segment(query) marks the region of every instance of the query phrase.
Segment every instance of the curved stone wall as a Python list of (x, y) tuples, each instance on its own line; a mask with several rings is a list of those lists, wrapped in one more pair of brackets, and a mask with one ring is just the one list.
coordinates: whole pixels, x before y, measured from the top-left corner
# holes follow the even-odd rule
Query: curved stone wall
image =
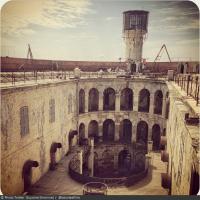
[[(82, 79), (78, 80), (79, 106), (81, 103), (81, 112), (79, 112), (78, 121), (78, 125), (79, 127), (84, 125), (84, 137), (88, 139), (90, 132), (90, 122), (95, 121), (98, 127), (98, 136), (102, 138), (104, 133), (103, 129), (105, 120), (112, 120), (114, 123), (115, 134), (114, 137), (114, 141), (119, 141), (120, 137), (120, 127), (123, 120), (129, 120), (131, 124), (131, 141), (133, 142), (137, 140), (137, 127), (140, 122), (143, 121), (147, 124), (148, 128), (148, 140), (152, 140), (153, 137), (155, 137), (154, 131), (154, 127), (157, 126), (159, 127), (160, 135), (162, 135), (166, 127), (166, 101), (168, 97), (168, 90), (165, 82), (161, 80), (143, 79), (136, 78), (134, 79), (118, 78), (120, 79), (103, 79), (100, 78), (96, 79)], [(147, 94), (147, 108), (141, 109), (141, 104), (146, 102), (141, 102), (146, 96)], [(91, 97), (91, 90), (96, 92), (95, 100), (96, 104), (92, 101), (93, 97)], [(96, 107), (97, 108), (91, 111), (91, 104), (95, 104)], [(127, 104), (127, 102), (130, 98), (132, 101)], [(127, 90), (127, 97), (124, 91)], [(84, 91), (84, 95), (80, 95), (81, 92), (83, 94)], [(108, 94), (110, 90), (110, 97)], [(110, 102), (110, 109), (108, 108)], [(84, 101), (84, 105), (82, 104)]]
[[(131, 138), (132, 142), (137, 140), (136, 134), (137, 130), (137, 126), (140, 121), (145, 121), (148, 125), (148, 140), (151, 140), (153, 125), (157, 123), (160, 127), (160, 135), (166, 127), (165, 118), (165, 103), (168, 90), (164, 80), (155, 80), (144, 78), (114, 78), (88, 78), (61, 80), (57, 80), (43, 83), (18, 85), (11, 87), (6, 87), (1, 89), (2, 114), (1, 123), (2, 146), (1, 150), (2, 174), (2, 190), (4, 194), (14, 195), (23, 193), (24, 189), (24, 179), (22, 178), (22, 171), (24, 163), (29, 159), (37, 161), (40, 167), (32, 168), (32, 175), (31, 184), (33, 184), (49, 170), (49, 164), (59, 161), (69, 150), (72, 146), (76, 145), (80, 134), (79, 129), (81, 123), (85, 133), (84, 138), (88, 137), (89, 124), (91, 120), (95, 120), (99, 132), (99, 136), (103, 136), (103, 128), (104, 122), (108, 119), (113, 120), (114, 124), (114, 141), (118, 141), (121, 133), (120, 123), (125, 119), (130, 120), (132, 129)], [(147, 89), (149, 92), (149, 112), (138, 112), (139, 94), (142, 89)], [(161, 90), (163, 95), (162, 114), (154, 114), (154, 97), (157, 90)], [(114, 104), (110, 99), (109, 91), (104, 99), (104, 92), (107, 88), (111, 88), (114, 92), (115, 102), (115, 106), (112, 111), (102, 109), (104, 100), (108, 106)], [(127, 107), (120, 106), (120, 99), (122, 95), (125, 103), (125, 94), (129, 95), (133, 94), (133, 102)], [(89, 107), (89, 93), (98, 99), (98, 108), (96, 103)], [(54, 143), (61, 143), (62, 147), (53, 154), (51, 151), (51, 145)], [(81, 104), (84, 104), (83, 108), (79, 111), (79, 92), (82, 88), (84, 99)], [(26, 113), (28, 120), (21, 120), (22, 117), (20, 113), (21, 108)], [(28, 131), (23, 135), (24, 126), (21, 125), (26, 122), (29, 122)], [(132, 92), (122, 92), (125, 88), (129, 88)], [(96, 89), (98, 92), (89, 92), (92, 88)], [(92, 129), (95, 127), (93, 123)]]

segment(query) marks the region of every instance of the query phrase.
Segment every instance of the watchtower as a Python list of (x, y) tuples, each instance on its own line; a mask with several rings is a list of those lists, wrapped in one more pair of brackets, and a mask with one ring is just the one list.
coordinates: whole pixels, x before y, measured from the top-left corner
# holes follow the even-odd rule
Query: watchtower
[(123, 34), (125, 45), (126, 50), (125, 57), (126, 55), (126, 60), (129, 60), (137, 62), (141, 62), (142, 58), (142, 52), (143, 42), (146, 38), (146, 37), (148, 30), (147, 31), (148, 25), (148, 16), (149, 12), (148, 11), (138, 10), (129, 10), (131, 11), (127, 11), (123, 12)]

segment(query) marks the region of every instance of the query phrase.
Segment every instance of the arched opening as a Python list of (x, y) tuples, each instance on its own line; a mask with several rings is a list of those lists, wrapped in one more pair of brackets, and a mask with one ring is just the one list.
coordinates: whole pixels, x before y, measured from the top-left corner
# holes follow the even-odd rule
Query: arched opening
[(112, 173), (113, 175), (114, 167), (114, 156), (113, 152), (107, 149), (108, 150), (105, 150), (102, 154), (102, 167), (100, 168), (101, 170), (101, 177), (107, 176), (107, 177), (111, 176)]
[(49, 169), (51, 170), (55, 170), (56, 168), (57, 163), (56, 162), (56, 152), (58, 148), (62, 148), (62, 144), (61, 143), (57, 143), (56, 142), (52, 143), (50, 150), (50, 160)]
[(85, 144), (85, 126), (82, 122), (79, 126), (79, 145), (81, 145)]
[(140, 121), (137, 126), (137, 131), (136, 142), (139, 143), (145, 147), (143, 148), (147, 150), (148, 134), (148, 124), (144, 121)]
[(84, 113), (85, 111), (85, 93), (83, 89), (82, 88), (79, 92), (79, 113)]
[(194, 169), (193, 168), (191, 173), (190, 188), (190, 195), (197, 195), (199, 191), (199, 173)]
[(93, 88), (91, 90), (90, 88), (89, 94), (88, 109), (90, 111), (98, 111), (99, 101), (99, 93), (97, 89)]
[(160, 136), (161, 138), (160, 130), (160, 126), (158, 124), (154, 124), (152, 128), (152, 135), (153, 147), (152, 148), (155, 152), (155, 150), (159, 150), (160, 148)]
[(89, 123), (88, 130), (88, 137), (93, 137), (94, 139), (94, 143), (97, 143), (98, 141), (98, 122), (94, 120), (93, 120)]
[(139, 94), (139, 98), (138, 111), (141, 112), (149, 112), (150, 98), (150, 94), (148, 90), (146, 89), (142, 89)]
[(123, 110), (133, 110), (133, 93), (131, 89), (130, 88), (126, 88), (122, 90), (120, 100), (120, 109)]
[(131, 74), (135, 73), (136, 71), (136, 63), (134, 62), (135, 63), (131, 63), (130, 68)]
[(130, 152), (126, 149), (125, 149), (121, 151), (118, 156), (118, 165), (119, 173), (125, 175), (127, 175), (129, 172), (131, 168), (131, 156)]
[(24, 165), (22, 171), (22, 176), (24, 183), (24, 193), (25, 191), (26, 193), (31, 185), (32, 179), (32, 167), (38, 167), (39, 165), (39, 163), (37, 161), (27, 160)]
[(104, 90), (104, 94), (103, 109), (106, 110), (115, 110), (115, 90), (111, 88), (108, 88)]
[(163, 100), (163, 95), (161, 90), (159, 90), (155, 92), (154, 99), (154, 114), (162, 114), (162, 110)]
[(106, 142), (110, 142), (114, 141), (115, 129), (115, 124), (113, 120), (109, 119), (108, 119), (104, 121), (103, 126), (103, 141)]
[(145, 154), (143, 153), (137, 153), (135, 156), (135, 170), (136, 172), (140, 172), (145, 170), (145, 161), (146, 163)]
[(123, 142), (127, 143), (131, 143), (132, 139), (132, 124), (130, 120), (126, 119), (124, 120), (120, 123), (120, 141)]
[(183, 74), (184, 72), (184, 65), (182, 63), (180, 66), (180, 73)]

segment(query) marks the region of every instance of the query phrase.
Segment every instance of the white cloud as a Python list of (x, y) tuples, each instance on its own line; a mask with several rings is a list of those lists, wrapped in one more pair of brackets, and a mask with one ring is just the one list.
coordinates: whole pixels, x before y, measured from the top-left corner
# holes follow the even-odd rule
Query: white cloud
[(23, 34), (30, 34), (34, 33), (33, 25), (37, 25), (49, 28), (55, 28), (53, 29), (69, 27), (71, 28), (86, 24), (84, 17), (86, 14), (94, 12), (90, 8), (91, 4), (89, 0), (66, 0), (68, 1), (62, 0), (40, 0), (32, 1), (23, 0), (19, 1), (11, 1), (4, 5), (2, 9), (2, 28), (3, 32), (9, 35), (13, 35), (17, 36)]
[(106, 17), (105, 19), (106, 21), (110, 21), (116, 19), (116, 17)]

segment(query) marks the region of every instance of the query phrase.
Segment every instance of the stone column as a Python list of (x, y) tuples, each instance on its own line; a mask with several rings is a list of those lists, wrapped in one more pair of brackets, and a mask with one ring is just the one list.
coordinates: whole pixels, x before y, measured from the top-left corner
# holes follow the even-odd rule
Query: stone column
[(154, 93), (150, 93), (150, 101), (149, 114), (152, 114), (150, 115), (154, 114)]
[(135, 95), (135, 92), (134, 95), (133, 100), (134, 98), (133, 107), (133, 111), (136, 111), (137, 113), (138, 109), (139, 97), (138, 91)]
[(81, 150), (77, 152), (78, 154), (78, 159), (80, 162), (79, 169), (79, 173), (82, 174), (83, 174), (83, 168), (82, 170), (83, 162), (83, 151)]
[(120, 93), (117, 93), (116, 96), (115, 106), (115, 110), (116, 112), (120, 112)]
[(148, 127), (149, 125), (148, 130), (148, 141), (152, 141), (152, 126), (149, 122)]
[(88, 138), (88, 124), (85, 123), (85, 138)]
[(120, 124), (121, 123), (117, 122), (115, 124), (115, 136), (114, 141), (119, 141), (119, 134), (120, 128)]
[(88, 113), (88, 104), (89, 94), (88, 90), (85, 90), (85, 113)]
[(136, 124), (132, 126), (132, 143), (135, 142), (136, 142), (137, 128), (137, 124)]
[(99, 123), (99, 127), (98, 132), (99, 137), (100, 137), (102, 138), (98, 141), (101, 142), (103, 141), (103, 123)]
[(101, 91), (99, 91), (99, 106), (98, 110), (101, 111), (103, 111), (103, 92)]
[(90, 141), (90, 153), (88, 161), (88, 166), (91, 172), (90, 171), (90, 176), (92, 176), (93, 178), (94, 174), (94, 138), (91, 138)]

